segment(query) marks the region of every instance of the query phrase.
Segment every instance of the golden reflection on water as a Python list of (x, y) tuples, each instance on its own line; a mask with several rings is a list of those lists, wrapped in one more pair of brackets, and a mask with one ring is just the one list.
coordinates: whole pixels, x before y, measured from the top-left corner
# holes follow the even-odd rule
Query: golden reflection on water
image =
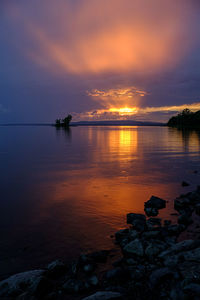
[[(116, 127), (90, 127), (88, 128), (76, 128), (73, 133), (78, 139), (81, 135), (88, 151), (87, 156), (85, 161), (69, 169), (57, 170), (56, 177), (60, 179), (54, 183), (54, 194), (50, 196), (52, 200), (63, 204), (68, 210), (68, 204), (74, 215), (87, 217), (87, 220), (94, 217), (101, 223), (105, 222), (114, 228), (123, 226), (126, 213), (131, 212), (139, 212), (143, 214), (144, 202), (148, 200), (152, 194), (164, 198), (168, 200), (178, 194), (179, 186), (176, 181), (179, 181), (178, 176), (174, 181), (170, 176), (180, 171), (173, 170), (176, 166), (176, 158), (184, 157), (187, 143), (187, 150), (191, 157), (196, 155), (200, 148), (199, 141), (196, 133), (191, 133), (185, 137), (182, 133), (176, 130), (166, 128)], [(172, 207), (169, 202), (167, 209), (161, 212), (161, 216), (168, 216)], [(173, 160), (170, 166), (170, 158)]]
[[(165, 127), (73, 127), (68, 130), (57, 130), (53, 127), (37, 127), (30, 128), (22, 127), (1, 129), (5, 136), (1, 143), (7, 144), (10, 167), (5, 157), (1, 155), (1, 165), (4, 169), (2, 181), (10, 184), (2, 184), (2, 210), (1, 221), (6, 233), (2, 237), (2, 245), (5, 245), (0, 253), (7, 270), (15, 268), (14, 272), (20, 272), (24, 261), (24, 270), (37, 268), (40, 264), (44, 265), (57, 258), (67, 258), (68, 260), (86, 250), (91, 251), (113, 247), (111, 236), (117, 230), (126, 226), (126, 214), (130, 212), (143, 213), (144, 203), (153, 195), (169, 200), (166, 209), (160, 211), (159, 217), (171, 219), (170, 215), (173, 211), (173, 200), (176, 196), (194, 189), (199, 182), (200, 176), (200, 133), (193, 131), (181, 131)], [(192, 184), (184, 189), (180, 183), (184, 180)], [(24, 251), (27, 246), (31, 246), (28, 251)], [(18, 259), (13, 263), (12, 257)], [(9, 257), (6, 262), (4, 257)], [(198, 169), (198, 173), (193, 172)]]

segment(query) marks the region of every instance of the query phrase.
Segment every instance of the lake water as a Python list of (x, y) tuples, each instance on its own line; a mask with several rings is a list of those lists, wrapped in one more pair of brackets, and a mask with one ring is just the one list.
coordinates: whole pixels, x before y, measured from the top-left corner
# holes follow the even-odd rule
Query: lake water
[[(73, 127), (68, 131), (48, 126), (24, 126), (6, 127), (0, 126), (0, 133), (0, 224), (0, 276), (3, 277), (9, 274), (42, 266), (56, 258), (71, 259), (83, 252), (109, 248), (113, 247), (113, 241), (110, 237), (115, 231), (126, 226), (126, 214), (130, 212), (143, 213), (144, 204), (153, 194), (169, 201), (166, 208), (159, 213), (162, 218), (169, 218), (173, 210), (173, 199), (181, 193), (194, 189), (196, 185), (200, 183), (200, 134), (196, 132), (184, 132), (164, 127)], [(183, 180), (187, 181), (192, 184), (187, 189), (180, 186)], [(199, 171), (196, 175), (195, 170)]]

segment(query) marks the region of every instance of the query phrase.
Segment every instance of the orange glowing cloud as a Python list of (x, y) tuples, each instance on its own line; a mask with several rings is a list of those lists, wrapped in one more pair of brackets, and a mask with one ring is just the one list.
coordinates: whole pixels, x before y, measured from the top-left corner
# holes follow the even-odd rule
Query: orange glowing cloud
[(138, 96), (143, 96), (147, 94), (145, 91), (141, 90), (139, 90), (135, 87), (130, 86), (130, 87), (119, 88), (111, 89), (106, 89), (102, 90), (94, 89), (92, 91), (88, 91), (87, 94), (92, 97), (109, 98), (121, 99), (125, 97), (129, 98), (133, 98), (135, 96), (140, 95)]
[[(165, 1), (155, 0), (100, 0), (85, 0), (74, 4), (70, 0), (62, 1), (49, 0), (46, 12), (44, 10), (44, 20), (48, 15), (50, 21), (45, 24), (40, 20), (36, 20), (27, 14), (27, 22), (28, 38), (36, 40), (37, 46), (34, 50), (28, 49), (27, 54), (37, 63), (52, 70), (52, 72), (68, 72), (77, 74), (90, 73), (115, 72), (128, 72), (133, 71), (146, 72), (150, 72), (168, 68), (179, 62), (191, 45), (191, 40), (187, 34), (190, 21), (190, 10), (191, 4), (184, 0), (169, 0)], [(26, 9), (22, 8), (24, 16), (29, 4), (24, 4)], [(19, 9), (20, 12), (20, 4), (17, 4)]]
[[(177, 113), (182, 111), (183, 109), (188, 108), (192, 111), (195, 111), (200, 110), (200, 102), (196, 102), (198, 103), (188, 104), (176, 105), (172, 106), (150, 107), (143, 107), (145, 108), (135, 106), (129, 107), (112, 107), (105, 109), (100, 109), (93, 111), (84, 112), (79, 114), (74, 113), (75, 119), (80, 120), (78, 119), (85, 120), (116, 120), (114, 119), (124, 120), (129, 119), (138, 115), (140, 118), (145, 115), (159, 112), (160, 113), (170, 113), (172, 114)], [(167, 114), (167, 119), (169, 118)]]
[(96, 100), (101, 107), (103, 106), (107, 111), (112, 112), (120, 112), (122, 116), (122, 114), (131, 113), (136, 112), (135, 108), (133, 108), (133, 104), (135, 106), (141, 105), (141, 97), (143, 97), (148, 94), (146, 91), (137, 88), (133, 86), (127, 86), (125, 87), (116, 88), (108, 89), (101, 89), (103, 90), (95, 89), (87, 92), (88, 95), (94, 100)]

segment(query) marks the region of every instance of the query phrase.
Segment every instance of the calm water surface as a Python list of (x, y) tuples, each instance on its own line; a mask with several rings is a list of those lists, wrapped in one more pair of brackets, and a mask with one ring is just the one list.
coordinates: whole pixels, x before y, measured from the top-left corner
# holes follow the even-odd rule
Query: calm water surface
[[(165, 127), (73, 127), (69, 131), (57, 130), (53, 127), (0, 127), (0, 192), (0, 277), (5, 276), (11, 273), (42, 266), (56, 258), (71, 259), (84, 251), (113, 247), (113, 242), (110, 236), (117, 230), (124, 227), (126, 213), (131, 212), (143, 213), (144, 204), (153, 194), (170, 201), (166, 209), (161, 211), (161, 217), (168, 218), (173, 211), (173, 199), (181, 193), (193, 189), (200, 181), (200, 134), (196, 132), (183, 132)], [(191, 183), (190, 188), (182, 188), (180, 183), (183, 179)], [(194, 174), (194, 170), (198, 170), (199, 174)]]

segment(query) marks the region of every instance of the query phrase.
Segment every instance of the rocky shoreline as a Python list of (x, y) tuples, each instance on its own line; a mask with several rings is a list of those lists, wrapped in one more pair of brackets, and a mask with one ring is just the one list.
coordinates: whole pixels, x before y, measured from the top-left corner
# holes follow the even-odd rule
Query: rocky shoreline
[(152, 300), (156, 299), (179, 300), (200, 299), (200, 240), (197, 236), (193, 239), (184, 240), (180, 241), (180, 236), (188, 231), (188, 227), (192, 225), (196, 229), (200, 228), (199, 220), (200, 212), (200, 185), (196, 190), (182, 195), (174, 200), (174, 207), (178, 214), (177, 223), (172, 225), (170, 220), (162, 220), (157, 217), (159, 210), (166, 206), (166, 201), (157, 197), (152, 196), (150, 200), (145, 203), (144, 209), (146, 214), (139, 214), (131, 213), (127, 214), (127, 223), (130, 227), (116, 232), (115, 237), (116, 243), (121, 251), (119, 256), (112, 250), (104, 250), (88, 254), (82, 255), (74, 262), (70, 264), (66, 264), (58, 260), (51, 263), (44, 269), (34, 270), (17, 274), (10, 277), (0, 282), (0, 299), (16, 299), (20, 300), (33, 299), (81, 299), (85, 300), (128, 299), (147, 299)]

